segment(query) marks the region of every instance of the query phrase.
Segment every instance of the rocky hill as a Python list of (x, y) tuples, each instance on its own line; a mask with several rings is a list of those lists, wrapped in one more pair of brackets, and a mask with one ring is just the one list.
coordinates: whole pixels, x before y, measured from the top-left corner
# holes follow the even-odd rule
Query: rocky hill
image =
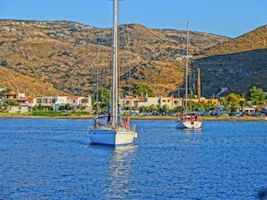
[(22, 92), (27, 94), (25, 95), (33, 96), (33, 97), (37, 96), (50, 95), (65, 95), (67, 94), (63, 92), (54, 88), (50, 85), (39, 81), (39, 80), (28, 77), (25, 76), (15, 72), (13, 70), (1, 67), (0, 68), (0, 88), (9, 88), (15, 91), (16, 92)]
[(253, 85), (264, 88), (267, 92), (267, 24), (239, 37), (217, 45), (199, 53), (198, 57), (201, 56), (194, 63), (194, 67), (200, 64), (202, 71), (202, 86), (204, 96), (219, 95), (223, 95), (226, 93), (231, 92), (246, 93)]
[[(88, 26), (73, 22), (64, 21), (46, 22), (32, 21), (0, 20), (0, 65), (6, 68), (28, 77), (31, 77), (41, 82), (48, 83), (59, 90), (78, 95), (84, 95), (95, 91), (97, 71), (99, 71), (99, 78), (100, 86), (108, 86), (110, 83), (110, 78), (112, 31), (111, 29), (101, 29)], [(121, 87), (125, 88), (130, 87), (134, 84), (141, 82), (147, 83), (153, 89), (155, 94), (167, 94), (174, 91), (183, 83), (184, 77), (184, 66), (181, 59), (184, 54), (186, 33), (183, 31), (164, 29), (153, 29), (137, 24), (119, 26), (120, 34), (120, 58), (119, 62), (120, 66)], [(206, 33), (195, 32), (191, 32), (190, 48), (190, 52), (196, 54), (219, 43), (228, 41), (229, 39), (225, 37)]]
[(259, 49), (263, 49), (267, 48), (267, 25), (263, 26), (259, 27), (256, 29), (240, 36), (238, 37), (216, 45), (210, 48), (208, 48), (201, 52), (200, 51), (201, 55), (207, 57), (207, 56), (222, 55), (226, 55), (230, 54), (246, 52), (255, 50)]

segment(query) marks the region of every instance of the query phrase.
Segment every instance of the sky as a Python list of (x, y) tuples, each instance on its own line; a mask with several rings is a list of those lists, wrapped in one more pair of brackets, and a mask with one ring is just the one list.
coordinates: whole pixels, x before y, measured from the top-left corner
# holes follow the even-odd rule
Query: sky
[[(181, 30), (185, 30), (186, 22), (189, 21), (190, 25), (190, 30), (212, 33), (231, 37), (235, 37), (245, 33), (267, 23), (267, 0), (121, 0), (119, 3), (119, 20), (121, 24), (130, 23), (139, 23), (152, 28), (169, 28)], [(97, 27), (112, 27), (112, 0), (0, 0), (0, 19), (19, 19), (42, 20), (70, 20)]]

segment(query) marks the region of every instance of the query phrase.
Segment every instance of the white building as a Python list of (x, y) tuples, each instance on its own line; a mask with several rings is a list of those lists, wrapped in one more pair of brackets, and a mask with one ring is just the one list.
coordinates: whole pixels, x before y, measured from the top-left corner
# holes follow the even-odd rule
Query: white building
[(148, 107), (153, 106), (162, 108), (165, 104), (169, 109), (174, 109), (177, 107), (182, 106), (182, 99), (178, 98), (170, 97), (125, 97), (125, 98), (121, 100), (123, 108), (126, 110), (135, 110), (140, 108), (141, 107)]
[(120, 100), (121, 107), (125, 110), (135, 110), (139, 108), (138, 106), (138, 102), (141, 100), (137, 97), (127, 96), (125, 98), (121, 99)]
[(148, 107), (153, 106), (157, 107), (155, 106), (159, 105), (160, 99), (160, 97), (143, 97), (145, 98), (140, 98), (140, 100), (137, 105), (138, 105), (138, 108), (143, 107), (141, 106)]
[(10, 113), (26, 113), (31, 112), (31, 107), (22, 105), (18, 105), (20, 106), (9, 106), (8, 111)]
[(81, 106), (82, 109), (89, 112), (92, 111), (92, 100), (90, 96), (86, 97), (79, 97), (77, 98), (77, 102), (76, 107), (79, 106)]
[(72, 106), (72, 110), (80, 109), (88, 111), (91, 111), (92, 109), (92, 101), (90, 96), (88, 97), (77, 97), (59, 96), (45, 96), (43, 97), (37, 97), (33, 99), (33, 106), (38, 107), (36, 106), (40, 106), (49, 110), (53, 110), (57, 111), (60, 110), (61, 107), (66, 105), (69, 104)]
[(33, 98), (33, 102), (32, 106), (35, 107), (41, 106), (42, 108), (46, 108), (48, 110), (55, 110), (55, 106), (56, 100), (55, 96), (45, 96), (41, 97), (37, 97)]
[(249, 115), (255, 113), (256, 111), (256, 107), (249, 107), (247, 106), (243, 108), (242, 111), (247, 114)]
[(169, 110), (170, 109), (174, 109), (178, 107), (181, 107), (183, 103), (183, 100), (179, 98), (171, 97), (160, 97), (159, 103), (159, 107), (162, 108), (162, 107), (167, 106)]

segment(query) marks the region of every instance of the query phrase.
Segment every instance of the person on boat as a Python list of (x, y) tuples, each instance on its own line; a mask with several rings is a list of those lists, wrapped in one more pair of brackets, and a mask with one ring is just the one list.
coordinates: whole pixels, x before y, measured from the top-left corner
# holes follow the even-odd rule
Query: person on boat
[(107, 121), (107, 125), (110, 126), (111, 122), (111, 115), (112, 114), (108, 113)]
[(194, 122), (195, 120), (193, 115), (191, 114), (189, 119), (192, 125), (193, 123), (194, 125)]
[(100, 119), (98, 118), (96, 118), (95, 121), (95, 128), (102, 126), (101, 125)]
[(130, 116), (128, 114), (125, 119), (125, 128), (129, 129), (130, 127)]
[(181, 114), (179, 113), (177, 113), (177, 121), (183, 120), (182, 119)]
[(202, 122), (203, 120), (201, 116), (198, 117), (198, 122)]

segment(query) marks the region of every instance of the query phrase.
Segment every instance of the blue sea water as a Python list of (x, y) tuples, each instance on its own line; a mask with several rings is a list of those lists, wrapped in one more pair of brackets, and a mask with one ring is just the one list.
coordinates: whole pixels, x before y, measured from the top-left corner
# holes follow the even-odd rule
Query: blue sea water
[(242, 200), (251, 199), (257, 199), (257, 192), (267, 187), (267, 122), (205, 122), (202, 131), (188, 131), (177, 129), (174, 121), (135, 121), (138, 128), (139, 137), (134, 146), (115, 148), (89, 145), (89, 139), (87, 133), (88, 126), (92, 126), (92, 121), (88, 120), (36, 119), (0, 119), (0, 199), (196, 199), (238, 199)]

